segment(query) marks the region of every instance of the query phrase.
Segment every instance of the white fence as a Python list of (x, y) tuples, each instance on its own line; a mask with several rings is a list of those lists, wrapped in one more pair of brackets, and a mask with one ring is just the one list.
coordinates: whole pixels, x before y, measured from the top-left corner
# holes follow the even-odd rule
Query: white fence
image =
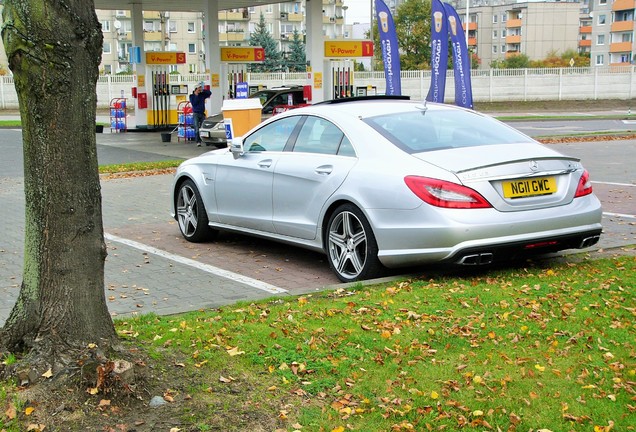
[[(633, 99), (636, 95), (635, 66), (618, 67), (560, 68), (508, 69), (471, 70), (473, 98), (476, 102), (562, 100)], [(111, 99), (121, 97), (130, 98), (133, 84), (133, 76), (129, 75), (101, 76), (97, 84), (98, 108), (105, 108), (109, 106)], [(309, 84), (306, 73), (252, 73), (247, 75), (249, 84), (271, 87), (296, 84), (303, 85)], [(402, 93), (416, 99), (422, 99), (426, 97), (430, 83), (431, 71), (405, 71), (401, 72)], [(385, 85), (384, 72), (353, 72), (353, 89), (360, 87), (376, 87), (378, 95), (384, 93)], [(3, 75), (0, 79), (0, 109), (18, 109), (17, 97), (12, 77)], [(170, 75), (170, 84), (192, 84), (205, 79), (204, 75)], [(452, 102), (454, 98), (454, 81), (453, 70), (447, 72), (446, 91), (446, 102)]]

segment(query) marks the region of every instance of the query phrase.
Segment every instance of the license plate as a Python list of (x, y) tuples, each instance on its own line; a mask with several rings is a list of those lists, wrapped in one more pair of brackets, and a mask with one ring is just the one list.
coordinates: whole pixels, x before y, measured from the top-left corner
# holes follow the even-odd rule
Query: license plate
[(201, 137), (209, 137), (209, 132), (201, 131), (199, 132), (201, 133), (199, 133)]
[(539, 178), (524, 179), (502, 182), (504, 197), (509, 198), (519, 198), (552, 194), (557, 192), (557, 185), (554, 177), (543, 177)]

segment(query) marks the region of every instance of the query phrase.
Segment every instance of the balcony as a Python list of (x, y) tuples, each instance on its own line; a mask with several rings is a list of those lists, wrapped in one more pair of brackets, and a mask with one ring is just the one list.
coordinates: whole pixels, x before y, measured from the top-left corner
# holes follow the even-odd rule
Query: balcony
[(636, 1), (634, 0), (615, 0), (612, 6), (612, 11), (618, 11), (635, 9), (636, 7)]
[(632, 31), (634, 28), (634, 21), (629, 20), (631, 21), (615, 21), (615, 22), (611, 24), (611, 32), (613, 32)]
[(159, 41), (163, 40), (163, 32), (159, 31), (146, 31), (148, 32), (144, 32), (144, 41)]
[(580, 26), (579, 29), (579, 33), (582, 34), (591, 34), (592, 32), (592, 26)]
[[(478, 26), (476, 22), (469, 22), (468, 25), (468, 31), (472, 31), (476, 31), (478, 28)], [(467, 31), (466, 29), (466, 25), (464, 22), (462, 25), (464, 29), (464, 31)]]
[(507, 44), (517, 44), (521, 43), (521, 35), (510, 35), (505, 38)]
[(295, 22), (301, 22), (305, 19), (304, 18), (303, 14), (297, 13), (289, 13), (288, 16), (288, 21)]
[(249, 20), (250, 15), (246, 9), (242, 11), (218, 11), (218, 19), (226, 21), (242, 21)]
[(156, 11), (143, 11), (142, 14), (144, 19), (147, 20), (161, 20), (162, 18), (160, 12)]
[(243, 32), (228, 32), (226, 33), (220, 33), (219, 36), (219, 41), (226, 42), (240, 42), (245, 40), (245, 33)]
[(474, 38), (469, 37), (468, 40), (468, 45), (471, 46), (476, 46), (477, 44), (477, 39), (473, 37)]
[(616, 43), (611, 43), (610, 46), (610, 53), (631, 52), (632, 48), (632, 43), (630, 42), (620, 42)]
[(591, 47), (591, 40), (579, 40), (579, 42), (578, 46), (581, 47)]
[(511, 28), (517, 28), (522, 27), (522, 19), (509, 19), (506, 23), (506, 28), (510, 29)]

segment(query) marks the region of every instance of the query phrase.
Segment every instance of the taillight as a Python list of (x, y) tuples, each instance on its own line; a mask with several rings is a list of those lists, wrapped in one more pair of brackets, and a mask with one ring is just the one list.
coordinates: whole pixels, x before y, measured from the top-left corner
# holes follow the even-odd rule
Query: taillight
[(587, 170), (585, 170), (582, 175), (579, 181), (575, 195), (575, 197), (580, 197), (585, 196), (591, 194), (593, 190), (591, 182), (589, 178), (589, 174)]
[(465, 186), (454, 183), (441, 180), (416, 176), (408, 176), (404, 178), (405, 183), (414, 194), (427, 203), (438, 207), (451, 208), (491, 208), (490, 203), (482, 196), (474, 190)]

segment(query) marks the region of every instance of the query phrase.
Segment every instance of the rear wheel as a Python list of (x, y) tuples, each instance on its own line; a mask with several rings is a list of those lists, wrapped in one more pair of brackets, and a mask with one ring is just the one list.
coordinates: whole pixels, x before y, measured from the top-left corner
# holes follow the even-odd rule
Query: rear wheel
[(377, 256), (378, 248), (372, 229), (365, 216), (358, 208), (351, 204), (344, 204), (336, 209), (329, 220), (327, 228), (328, 229), (327, 250), (330, 266), (342, 282), (349, 282), (373, 278), (378, 276), (383, 268)]
[(209, 227), (209, 220), (199, 192), (196, 186), (192, 180), (186, 180), (179, 186), (176, 204), (177, 219), (180, 231), (185, 239), (191, 242), (202, 242), (211, 239), (216, 232)]

